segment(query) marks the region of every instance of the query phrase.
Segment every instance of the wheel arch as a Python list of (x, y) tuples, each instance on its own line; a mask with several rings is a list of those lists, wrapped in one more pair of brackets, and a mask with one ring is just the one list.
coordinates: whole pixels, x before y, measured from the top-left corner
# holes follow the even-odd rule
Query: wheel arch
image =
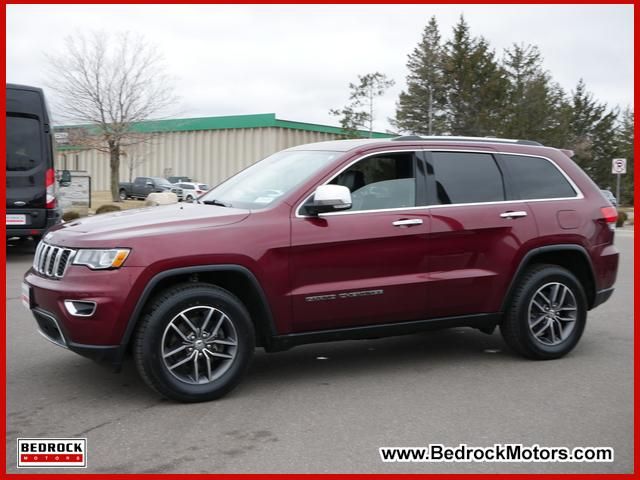
[(565, 268), (574, 274), (580, 282), (584, 289), (587, 299), (589, 309), (594, 308), (596, 297), (596, 289), (595, 274), (592, 262), (586, 249), (580, 245), (574, 244), (556, 244), (535, 248), (527, 252), (520, 262), (513, 276), (502, 304), (501, 311), (503, 312), (507, 311), (510, 302), (518, 281), (527, 268), (532, 265), (542, 263), (554, 264)]
[(121, 365), (124, 355), (132, 340), (137, 325), (147, 305), (157, 293), (173, 285), (193, 281), (215, 285), (228, 290), (240, 299), (248, 310), (255, 327), (257, 345), (268, 348), (272, 339), (276, 334), (275, 325), (270, 307), (265, 294), (255, 275), (244, 266), (232, 264), (224, 265), (209, 265), (186, 267), (167, 270), (157, 274), (149, 280), (137, 302), (127, 324), (120, 346), (116, 361), (117, 366)]

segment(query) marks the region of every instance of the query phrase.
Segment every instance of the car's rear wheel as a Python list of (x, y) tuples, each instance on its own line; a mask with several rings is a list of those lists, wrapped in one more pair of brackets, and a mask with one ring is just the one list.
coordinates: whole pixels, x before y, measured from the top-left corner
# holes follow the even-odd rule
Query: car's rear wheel
[(123, 189), (119, 191), (119, 199), (123, 201), (127, 199), (127, 194), (125, 190)]
[(574, 275), (566, 269), (559, 266), (546, 264), (530, 267), (521, 277), (511, 300), (509, 308), (501, 325), (501, 332), (507, 344), (516, 352), (526, 357), (534, 359), (554, 359), (565, 355), (573, 349), (580, 339), (586, 324), (587, 310), (587, 302), (583, 287)]
[(178, 285), (167, 290), (153, 300), (138, 329), (135, 341), (134, 352), (137, 368), (146, 383), (161, 394), (175, 400), (189, 402), (212, 400), (225, 394), (237, 385), (248, 368), (255, 345), (255, 331), (246, 308), (233, 294), (221, 288), (207, 284), (191, 283)]

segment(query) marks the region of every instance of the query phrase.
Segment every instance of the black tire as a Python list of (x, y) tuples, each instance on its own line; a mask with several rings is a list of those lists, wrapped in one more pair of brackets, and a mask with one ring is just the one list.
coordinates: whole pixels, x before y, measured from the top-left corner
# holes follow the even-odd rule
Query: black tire
[[(528, 268), (519, 279), (504, 318), (500, 326), (501, 333), (508, 346), (517, 353), (527, 358), (539, 360), (547, 360), (559, 358), (567, 354), (576, 346), (582, 335), (586, 324), (587, 312), (587, 300), (583, 287), (576, 277), (568, 270), (560, 266), (547, 264), (539, 264)], [(534, 296), (539, 289), (550, 283), (558, 283), (568, 288), (575, 298), (575, 316), (573, 328), (560, 343), (553, 345), (546, 344), (534, 335), (529, 325), (529, 317), (530, 305)]]
[(121, 200), (123, 201), (127, 199), (127, 195), (126, 190), (122, 189), (119, 192), (120, 201)]
[[(198, 402), (216, 399), (231, 391), (240, 381), (248, 369), (255, 347), (255, 331), (248, 312), (238, 298), (228, 291), (213, 285), (201, 283), (186, 283), (174, 286), (162, 292), (151, 301), (137, 329), (133, 351), (136, 365), (141, 376), (148, 385), (162, 395), (171, 399), (183, 402)], [(206, 383), (195, 384), (180, 380), (171, 373), (162, 358), (163, 336), (171, 320), (184, 310), (195, 306), (212, 307), (224, 313), (235, 329), (237, 344), (234, 357), (222, 375)], [(197, 356), (200, 352), (193, 352)]]

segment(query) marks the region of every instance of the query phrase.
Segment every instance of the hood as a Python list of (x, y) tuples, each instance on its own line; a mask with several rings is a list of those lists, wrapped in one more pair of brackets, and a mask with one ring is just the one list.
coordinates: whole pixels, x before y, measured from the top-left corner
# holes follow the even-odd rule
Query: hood
[(228, 225), (242, 221), (249, 216), (251, 211), (247, 210), (192, 203), (176, 204), (135, 209), (97, 215), (62, 224), (52, 230), (45, 237), (45, 241), (62, 246), (90, 246), (93, 242), (107, 248), (117, 245), (121, 240), (135, 238), (161, 235), (165, 233), (176, 233), (182, 231), (186, 233), (192, 233), (196, 230)]

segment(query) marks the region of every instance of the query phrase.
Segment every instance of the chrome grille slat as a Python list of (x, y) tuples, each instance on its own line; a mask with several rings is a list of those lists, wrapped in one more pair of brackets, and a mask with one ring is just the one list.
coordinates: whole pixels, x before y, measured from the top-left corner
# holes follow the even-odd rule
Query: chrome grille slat
[(50, 245), (45, 245), (45, 246), (41, 255), (41, 261), (40, 259), (39, 269), (41, 273), (44, 273), (44, 268), (46, 264), (46, 261), (48, 253), (50, 249)]
[(33, 264), (34, 270), (44, 276), (54, 278), (62, 278), (75, 254), (77, 250), (50, 245), (41, 241), (36, 249)]
[(53, 255), (55, 248), (51, 245), (47, 250), (47, 255), (45, 256), (45, 260), (43, 264), (43, 273), (48, 276), (49, 267), (52, 255)]
[(38, 269), (38, 262), (40, 257), (39, 256), (43, 246), (43, 242), (39, 242), (36, 249), (33, 262), (33, 267), (36, 271), (40, 271)]

